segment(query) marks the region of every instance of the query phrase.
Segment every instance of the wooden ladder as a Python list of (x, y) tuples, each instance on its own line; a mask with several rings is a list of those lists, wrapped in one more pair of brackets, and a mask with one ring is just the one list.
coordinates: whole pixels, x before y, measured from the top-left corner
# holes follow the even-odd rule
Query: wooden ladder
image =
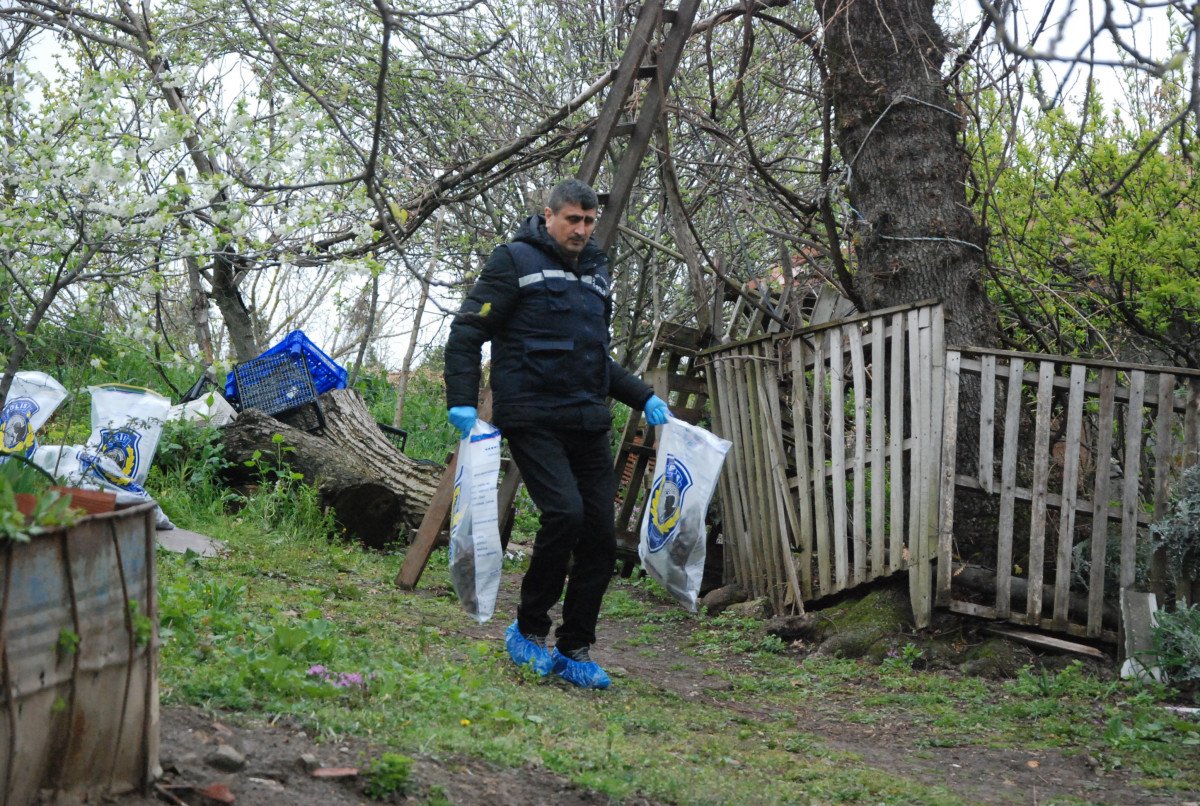
[[(603, 250), (610, 250), (619, 231), (620, 218), (662, 112), (667, 90), (674, 76), (699, 6), (699, 0), (682, 0), (677, 10), (664, 9), (664, 0), (647, 0), (641, 9), (601, 111), (595, 123), (576, 178), (593, 185), (613, 141), (621, 136), (628, 139), (616, 163), (608, 192), (599, 194), (603, 212), (593, 236)], [(402, 590), (414, 590), (439, 536), (448, 526), (452, 503), (457, 451), (450, 458), (434, 495), (411, 544), (395, 582)], [(511, 462), (497, 492), (501, 536), (506, 546), (514, 518), (513, 504), (520, 484), (520, 472)], [(646, 82), (635, 114), (625, 120), (626, 104), (639, 82)], [(479, 418), (491, 420), (490, 388), (480, 401)]]

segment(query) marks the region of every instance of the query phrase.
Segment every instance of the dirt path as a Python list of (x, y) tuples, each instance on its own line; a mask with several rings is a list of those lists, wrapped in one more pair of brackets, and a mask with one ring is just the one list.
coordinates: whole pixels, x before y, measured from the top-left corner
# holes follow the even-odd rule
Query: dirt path
[[(1187, 803), (1200, 800), (1195, 794), (1149, 793), (1133, 785), (1124, 771), (1105, 772), (1087, 755), (1068, 756), (1056, 750), (1031, 752), (969, 745), (931, 748), (923, 742), (922, 725), (891, 714), (864, 725), (847, 718), (864, 710), (858, 692), (824, 698), (819, 705), (766, 714), (749, 701), (733, 702), (719, 694), (729, 686), (719, 676), (705, 673), (716, 662), (697, 658), (685, 651), (699, 622), (684, 620), (663, 631), (656, 653), (649, 653), (637, 639), (637, 621), (602, 619), (594, 656), (613, 674), (617, 687), (623, 679), (635, 679), (711, 707), (732, 710), (742, 717), (792, 720), (796, 732), (816, 736), (830, 750), (851, 753), (866, 765), (928, 784), (945, 786), (968, 803), (1037, 803), (1057, 799), (1120, 804)], [(301, 758), (325, 768), (357, 767), (383, 750), (352, 738), (336, 745), (318, 744), (296, 725), (281, 721), (271, 725), (243, 722), (234, 714), (212, 717), (192, 708), (165, 708), (162, 720), (162, 764), (166, 773), (157, 798), (129, 797), (119, 801), (127, 806), (172, 802), (203, 806), (223, 800), (201, 797), (202, 788), (218, 784), (209, 794), (235, 793), (239, 804), (306, 806), (371, 803), (362, 793), (362, 778), (324, 779), (314, 777)], [(412, 777), (424, 799), (439, 794), (452, 804), (603, 804), (611, 801), (539, 768), (504, 769), (475, 759), (434, 759), (409, 753), (415, 758)], [(504, 581), (495, 619), (481, 626), (464, 619), (452, 632), (480, 640), (501, 643), (515, 606), (520, 576), (510, 575)], [(213, 767), (212, 754), (222, 744), (233, 748), (246, 762), (237, 771), (221, 772)], [(753, 674), (755, 666), (748, 657), (734, 657), (738, 674)], [(417, 595), (438, 596), (445, 592), (426, 588)], [(799, 663), (803, 654), (791, 650)]]

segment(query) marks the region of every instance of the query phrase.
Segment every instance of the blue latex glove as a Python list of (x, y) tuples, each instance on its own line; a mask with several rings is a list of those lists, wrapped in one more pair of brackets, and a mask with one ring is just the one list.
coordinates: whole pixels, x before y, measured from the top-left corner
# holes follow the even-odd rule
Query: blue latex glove
[(448, 418), (451, 424), (459, 430), (462, 438), (466, 438), (469, 434), (477, 418), (477, 408), (470, 406), (456, 406), (450, 408), (448, 412)]
[(648, 425), (655, 426), (665, 425), (670, 414), (669, 408), (665, 401), (653, 394), (647, 401), (644, 406), (644, 411)]

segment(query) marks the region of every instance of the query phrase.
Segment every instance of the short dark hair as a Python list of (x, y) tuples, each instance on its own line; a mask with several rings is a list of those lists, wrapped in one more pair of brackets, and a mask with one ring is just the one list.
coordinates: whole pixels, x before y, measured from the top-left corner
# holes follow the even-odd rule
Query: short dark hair
[(571, 178), (558, 183), (550, 192), (547, 202), (547, 207), (556, 214), (565, 204), (577, 204), (582, 210), (595, 210), (598, 206), (598, 197), (594, 190), (587, 184), (577, 179)]

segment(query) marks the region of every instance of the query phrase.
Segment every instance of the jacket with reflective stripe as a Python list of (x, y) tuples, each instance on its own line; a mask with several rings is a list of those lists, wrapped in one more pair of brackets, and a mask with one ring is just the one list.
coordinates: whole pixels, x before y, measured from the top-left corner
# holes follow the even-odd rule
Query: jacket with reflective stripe
[(651, 395), (651, 389), (609, 357), (610, 286), (606, 255), (592, 242), (585, 247), (574, 271), (565, 264), (540, 215), (525, 221), (512, 243), (496, 248), (452, 325), (445, 358), (448, 406), (476, 405), (481, 344), (492, 341), (493, 420), (500, 428), (541, 427), (606, 429), (612, 424), (605, 399), (608, 395), (639, 409)]

